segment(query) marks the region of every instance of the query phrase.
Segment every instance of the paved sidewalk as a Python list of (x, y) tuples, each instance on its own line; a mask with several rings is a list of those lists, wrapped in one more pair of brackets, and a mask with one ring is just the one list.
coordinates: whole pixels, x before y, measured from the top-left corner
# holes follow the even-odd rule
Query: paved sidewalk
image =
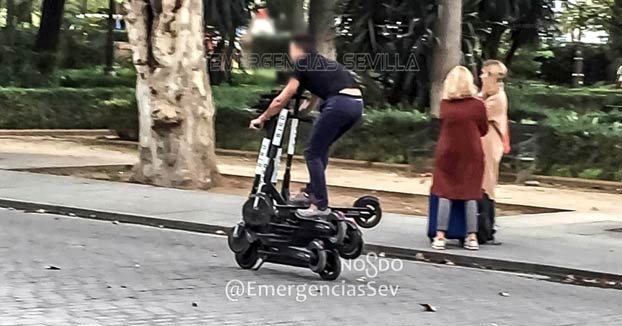
[[(5, 199), (145, 216), (162, 219), (230, 227), (240, 220), (240, 212), (244, 197), (122, 183), (117, 183), (59, 176), (45, 175), (11, 171), (0, 171), (0, 198)], [(605, 273), (622, 274), (622, 233), (605, 230), (622, 227), (622, 216), (597, 212), (587, 213), (561, 213), (505, 217), (499, 219), (501, 246), (485, 246), (478, 252), (468, 252), (459, 248), (448, 250), (449, 253), (495, 259), (557, 266)], [(365, 230), (365, 243), (427, 250), (429, 245), (425, 234), (426, 218), (392, 214), (386, 214), (381, 224), (373, 230)]]
[[(136, 150), (125, 146), (85, 143), (83, 138), (74, 138), (0, 136), (0, 169), (12, 169), (120, 164), (134, 164), (137, 159)], [(497, 199), (499, 203), (529, 206), (537, 206), (588, 213), (595, 211), (608, 214), (622, 215), (622, 209), (618, 203), (622, 195), (595, 191), (560, 188), (533, 187), (505, 184), (499, 186)], [(343, 186), (374, 190), (373, 189), (421, 195), (428, 195), (431, 182), (431, 177), (410, 177), (387, 169), (341, 166), (332, 161), (327, 170), (329, 185), (335, 186)], [(254, 176), (255, 157), (218, 156), (219, 169), (226, 174), (240, 176)], [(308, 176), (303, 163), (295, 162), (292, 172), (293, 181), (306, 183)]]

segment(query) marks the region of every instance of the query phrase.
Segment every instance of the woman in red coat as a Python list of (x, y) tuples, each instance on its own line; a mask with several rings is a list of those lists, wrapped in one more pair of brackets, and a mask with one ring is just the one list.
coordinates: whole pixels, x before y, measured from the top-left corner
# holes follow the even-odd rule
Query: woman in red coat
[(479, 249), (476, 235), (477, 231), (477, 200), (481, 199), (483, 195), (482, 185), (484, 173), (484, 156), (481, 139), (488, 131), (488, 120), (484, 103), (475, 97), (477, 91), (472, 73), (466, 68), (462, 66), (458, 66), (450, 71), (444, 83), (443, 98), (440, 109), (441, 131), (435, 154), (435, 168), (431, 193), (439, 197), (438, 222), (437, 234), (432, 243), (432, 248), (441, 250), (445, 248), (445, 233), (448, 228), (452, 201), (457, 200), (464, 201), (465, 205), (467, 230), (468, 235), (465, 241), (465, 248), (473, 250)]

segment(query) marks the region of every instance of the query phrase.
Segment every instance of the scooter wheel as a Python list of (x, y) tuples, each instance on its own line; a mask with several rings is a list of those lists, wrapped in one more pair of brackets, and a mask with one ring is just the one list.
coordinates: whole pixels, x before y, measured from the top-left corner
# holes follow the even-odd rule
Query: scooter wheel
[(271, 200), (266, 196), (262, 194), (259, 194), (250, 196), (248, 200), (244, 204), (242, 210), (243, 221), (249, 226), (253, 227), (257, 227), (264, 226), (270, 223), (271, 220), (275, 213), (272, 204)]
[(347, 228), (347, 224), (345, 219), (341, 217), (338, 213), (332, 213), (327, 217), (327, 221), (331, 223), (335, 228), (336, 232), (334, 236), (329, 239), (332, 245), (338, 246), (342, 244), (346, 236)]
[(258, 244), (255, 243), (250, 245), (247, 250), (239, 253), (235, 253), (235, 259), (238, 265), (243, 269), (249, 269), (253, 268), (256, 264), (259, 258), (258, 248)]
[(339, 253), (342, 258), (347, 259), (354, 259), (358, 258), (361, 254), (363, 250), (364, 244), (362, 233), (359, 229), (353, 226), (348, 225), (346, 236), (343, 243), (339, 248)]
[(309, 267), (313, 272), (318, 273), (325, 269), (327, 259), (327, 255), (326, 251), (322, 242), (317, 240), (313, 240), (309, 245), (308, 248), (311, 253), (311, 256), (309, 262)]
[(250, 246), (250, 242), (248, 241), (247, 234), (245, 228), (244, 223), (241, 222), (234, 226), (228, 236), (228, 244), (230, 249), (235, 253), (241, 253), (246, 251)]
[(326, 257), (327, 255), (326, 265), (324, 269), (319, 273), (320, 277), (324, 280), (332, 281), (338, 278), (341, 272), (342, 268), (340, 257), (338, 251), (332, 250), (327, 252)]
[(370, 215), (366, 216), (359, 215), (353, 218), (359, 226), (363, 228), (372, 228), (379, 224), (382, 216), (382, 211), (380, 203), (378, 197), (368, 196), (363, 196), (355, 201), (353, 206), (359, 208), (368, 208)]

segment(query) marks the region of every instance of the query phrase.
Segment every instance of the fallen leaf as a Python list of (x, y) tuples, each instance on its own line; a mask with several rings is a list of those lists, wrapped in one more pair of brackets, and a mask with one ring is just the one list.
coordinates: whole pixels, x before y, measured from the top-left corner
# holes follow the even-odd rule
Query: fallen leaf
[(431, 305), (426, 303), (427, 304), (419, 304), (423, 307), (423, 311), (428, 312), (435, 312), (437, 311), (435, 307)]
[(61, 268), (57, 266), (51, 265), (49, 265), (45, 267), (48, 270), (61, 270)]

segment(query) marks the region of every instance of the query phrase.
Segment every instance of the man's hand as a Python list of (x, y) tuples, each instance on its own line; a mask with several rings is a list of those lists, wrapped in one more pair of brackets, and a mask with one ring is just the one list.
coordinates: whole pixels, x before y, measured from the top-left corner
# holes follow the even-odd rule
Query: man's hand
[(258, 130), (262, 129), (265, 121), (263, 120), (262, 116), (259, 117), (252, 120), (251, 121), (249, 125), (249, 128), (254, 130)]

